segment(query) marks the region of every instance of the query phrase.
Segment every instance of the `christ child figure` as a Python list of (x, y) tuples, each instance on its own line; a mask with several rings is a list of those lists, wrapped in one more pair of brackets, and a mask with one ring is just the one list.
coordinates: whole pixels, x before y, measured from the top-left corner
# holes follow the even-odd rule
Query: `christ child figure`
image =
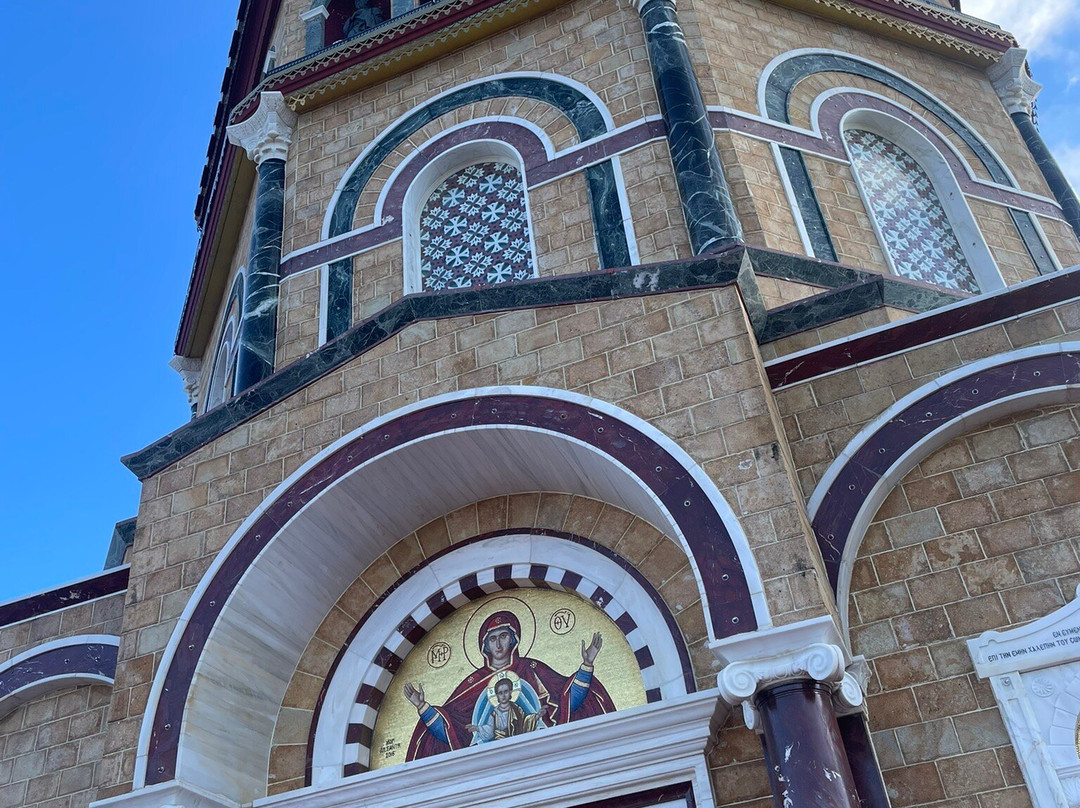
[(546, 726), (539, 714), (527, 714), (523, 708), (512, 701), (513, 683), (508, 676), (497, 680), (494, 686), (496, 703), (483, 724), (467, 724), (466, 729), (473, 734), (472, 745), (514, 736)]

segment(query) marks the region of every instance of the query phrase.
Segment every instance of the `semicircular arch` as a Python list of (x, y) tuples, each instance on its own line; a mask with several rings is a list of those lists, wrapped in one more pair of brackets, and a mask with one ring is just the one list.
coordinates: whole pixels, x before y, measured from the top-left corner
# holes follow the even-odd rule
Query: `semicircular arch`
[(80, 635), (48, 642), (25, 651), (0, 665), (0, 718), (29, 701), (56, 690), (85, 684), (112, 684), (115, 676), (119, 638), (111, 635)]
[[(525, 491), (561, 491), (609, 502), (654, 524), (683, 547), (700, 590), (710, 638), (729, 636), (770, 623), (761, 579), (745, 536), (726, 502), (706, 475), (681, 448), (649, 424), (607, 403), (561, 391), (519, 387), (476, 390), (429, 399), (385, 416), (327, 448), (280, 486), (241, 526), (207, 572), (181, 618), (156, 675), (140, 739), (138, 786), (180, 778), (243, 802), (265, 792), (265, 763), (285, 686), (310, 637), (339, 594), (391, 543), (438, 515), (491, 496)], [(224, 716), (216, 706), (225, 698), (238, 705), (234, 715)], [(226, 772), (220, 761), (232, 761)]]
[(860, 431), (827, 469), (808, 503), (811, 522), (845, 626), (852, 570), (863, 536), (885, 498), (912, 468), (951, 439), (989, 421), (1021, 411), (1075, 400), (1080, 386), (1080, 341), (1026, 348), (974, 362), (950, 372), (912, 391)]
[(569, 593), (603, 611), (628, 643), (638, 669), (646, 703), (696, 692), (688, 649), (673, 615), (656, 589), (631, 564), (600, 544), (563, 531), (507, 529), (477, 536), (448, 548), (404, 575), (356, 625), (336, 657), (317, 703), (309, 746), (310, 769), (306, 772), (306, 785), (324, 785), (367, 769), (374, 727), (390, 681), (419, 643), (454, 613), (492, 595), (516, 593), (533, 588)]

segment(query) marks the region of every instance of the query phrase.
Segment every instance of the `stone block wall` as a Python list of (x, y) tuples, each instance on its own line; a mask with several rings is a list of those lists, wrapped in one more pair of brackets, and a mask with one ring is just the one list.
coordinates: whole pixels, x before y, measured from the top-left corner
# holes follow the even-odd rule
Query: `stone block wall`
[(965, 363), (1017, 349), (1075, 338), (1080, 331), (1080, 303), (1070, 302), (1049, 309), (970, 331), (954, 338), (919, 347), (893, 356), (846, 369), (777, 391), (776, 396), (799, 475), (803, 496), (808, 499), (828, 466), (862, 428), (904, 395)]
[(716, 483), (740, 521), (755, 554), (775, 623), (781, 624), (819, 615), (827, 610), (788, 461), (780, 446), (779, 426), (737, 292), (730, 288), (691, 293), (669, 294), (417, 323), (145, 481), (132, 557), (132, 605), (125, 612), (116, 701), (119, 707), (110, 718), (110, 779), (101, 789), (104, 796), (129, 789), (143, 701), (134, 696), (146, 692), (180, 611), (216, 554), (240, 524), (278, 484), (321, 449), (376, 417), (426, 397), (479, 386), (525, 384), (571, 390), (615, 404), (647, 420), (679, 443)]
[(612, 114), (616, 127), (659, 113), (640, 21), (633, 7), (612, 2), (594, 3), (577, 0), (422, 66), (405, 75), (377, 84), (308, 112), (302, 110), (287, 170), (287, 185), (295, 184), (296, 201), (286, 213), (283, 249), (285, 253), (318, 242), (324, 216), (335, 188), (350, 164), (377, 135), (419, 103), (469, 81), (500, 73), (520, 71), (550, 72), (581, 82), (597, 94)]
[[(105, 750), (107, 718), (113, 693), (109, 685), (84, 685), (48, 692), (0, 716), (0, 805), (10, 808), (31, 804), (59, 808), (83, 808), (96, 798), (96, 787)], [(0, 628), (0, 663), (54, 640), (83, 635), (120, 635), (126, 593), (120, 592), (63, 609), (50, 612)]]
[(50, 612), (0, 628), (0, 664), (35, 647), (54, 640), (81, 635), (120, 635), (125, 598), (123, 592), (111, 595), (63, 609)]
[(897, 806), (928, 803), (979, 794), (983, 804), (1022, 806), (1030, 805), (1010, 741), (988, 682), (977, 678), (964, 641), (988, 630), (1001, 630), (1042, 617), (1074, 597), (1080, 571), (1075, 546), (1080, 533), (1080, 409), (1075, 405), (1026, 412), (997, 421), (952, 441), (913, 469), (882, 505), (861, 546), (854, 570), (849, 614), (853, 650), (865, 654), (872, 664), (870, 714), (876, 747)]
[(96, 797), (96, 778), (106, 741), (106, 718), (112, 690), (108, 685), (86, 685), (58, 691), (26, 703), (0, 719), (0, 806), (8, 807), (36, 805), (45, 808), (86, 808)]
[[(863, 654), (871, 661), (869, 712), (874, 741), (894, 806), (953, 804), (1025, 806), (1031, 804), (988, 682), (977, 679), (964, 641), (987, 630), (1006, 628), (1041, 617), (1073, 597), (1080, 573), (1076, 552), (1080, 494), (1080, 422), (1075, 404), (1024, 411), (972, 429), (922, 460), (887, 496), (861, 542), (851, 584), (852, 597), (840, 606), (848, 615), (853, 652)], [(906, 393), (967, 362), (1024, 347), (1071, 339), (1080, 329), (1080, 304), (1070, 303), (925, 346), (785, 389), (776, 394), (807, 499), (824, 471), (862, 427)]]

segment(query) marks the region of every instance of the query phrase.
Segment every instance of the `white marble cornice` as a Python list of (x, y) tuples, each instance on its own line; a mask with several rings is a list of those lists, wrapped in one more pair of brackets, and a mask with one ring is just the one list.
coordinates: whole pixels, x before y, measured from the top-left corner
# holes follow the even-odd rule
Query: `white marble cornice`
[(326, 20), (329, 16), (329, 12), (324, 4), (320, 4), (300, 13), (299, 17), (302, 21), (307, 22), (314, 19)]
[(226, 130), (230, 142), (245, 149), (249, 157), (259, 166), (266, 159), (286, 160), (298, 118), (297, 114), (287, 105), (281, 92), (261, 92), (258, 108), (250, 117), (239, 123), (228, 126)]
[(124, 794), (90, 803), (91, 808), (239, 808), (238, 804), (219, 795), (204, 791), (192, 785), (178, 781), (172, 781), (143, 788)]
[(1032, 105), (1042, 86), (1031, 78), (1026, 65), (1027, 50), (1014, 47), (1004, 53), (998, 62), (989, 67), (986, 72), (1006, 111), (1010, 114), (1020, 113), (1031, 115)]
[(254, 801), (255, 808), (342, 808), (376, 805), (380, 808), (532, 808), (593, 802), (659, 785), (691, 781), (699, 808), (714, 808), (705, 756), (709, 743), (728, 712), (714, 689), (670, 699), (540, 731), (406, 763), (346, 778), (323, 788), (310, 788)]

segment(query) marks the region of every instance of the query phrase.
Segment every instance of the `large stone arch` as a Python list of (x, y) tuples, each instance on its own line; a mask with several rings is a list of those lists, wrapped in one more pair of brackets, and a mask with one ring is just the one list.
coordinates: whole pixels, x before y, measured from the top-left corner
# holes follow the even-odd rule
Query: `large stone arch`
[(307, 642), (330, 607), (361, 570), (394, 541), (439, 514), (494, 495), (528, 491), (561, 491), (609, 502), (656, 525), (684, 547), (700, 590), (711, 640), (769, 625), (762, 584), (745, 536), (720, 493), (683, 450), (648, 424), (610, 405), (573, 394), (542, 388), (492, 388), (433, 398), (383, 417), (325, 450), (283, 483), (244, 523), (217, 558), (190, 600), (157, 671), (140, 739), (136, 787), (179, 780), (243, 803), (264, 794), (266, 761), (283, 692)]
[(964, 366), (924, 385), (902, 398), (856, 435), (822, 477), (809, 503), (812, 525), (841, 614), (846, 624), (852, 567), (868, 525), (893, 487), (918, 463), (957, 435), (1000, 417), (1029, 409), (1076, 400), (1080, 389), (1080, 343), (1072, 342), (1031, 347), (992, 357)]

